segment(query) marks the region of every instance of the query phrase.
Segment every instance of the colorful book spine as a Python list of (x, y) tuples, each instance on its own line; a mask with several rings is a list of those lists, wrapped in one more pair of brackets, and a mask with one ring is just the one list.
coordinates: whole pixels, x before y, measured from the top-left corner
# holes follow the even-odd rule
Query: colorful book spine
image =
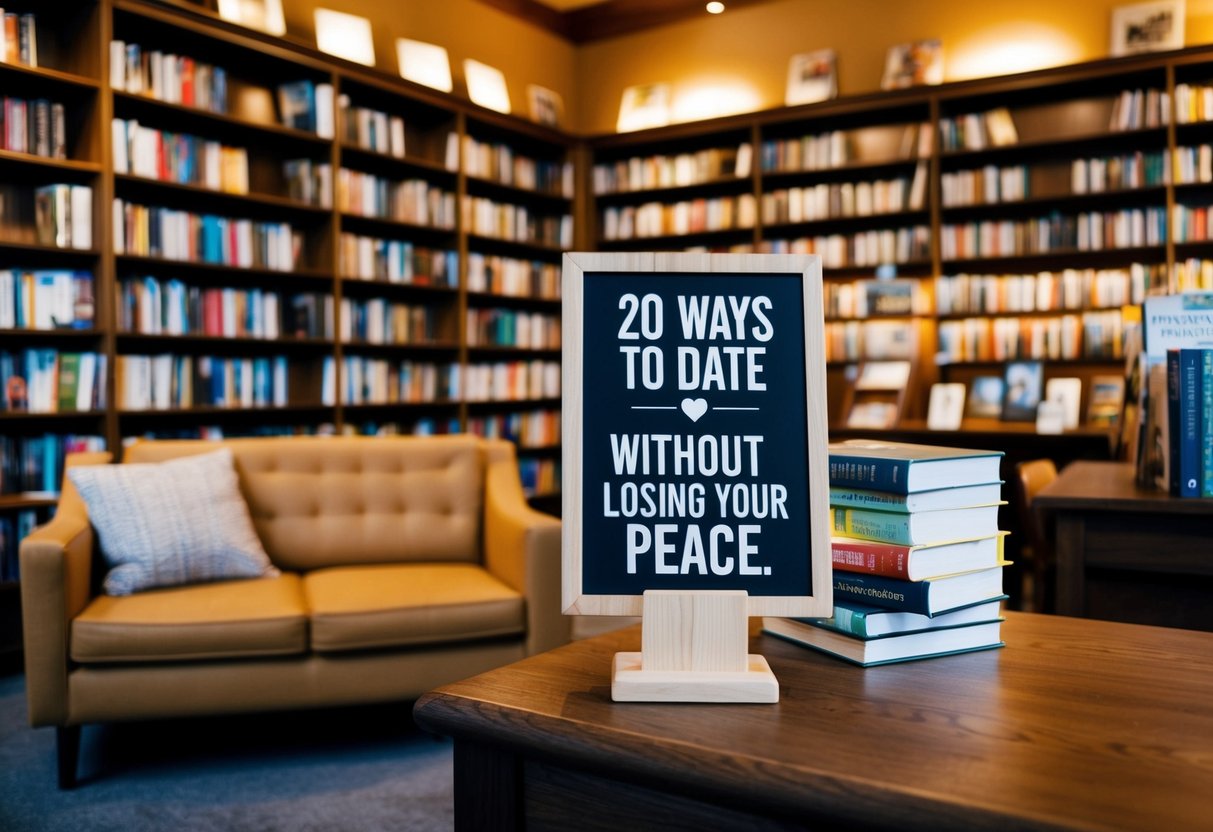
[(909, 581), (909, 566), (912, 550), (911, 546), (883, 542), (834, 539), (831, 544), (833, 566), (836, 570), (878, 575)]
[(847, 486), (861, 489), (888, 492), (904, 495), (908, 493), (907, 485), (910, 462), (906, 460), (878, 459), (867, 457), (856, 457), (832, 452), (829, 456), (829, 475), (831, 487), (842, 487)]
[(837, 599), (878, 606), (888, 609), (931, 616), (930, 601), (931, 582), (909, 582), (881, 576), (845, 573), (834, 576), (834, 594)]
[(1213, 349), (1204, 349), (1201, 355), (1202, 360), (1201, 385), (1203, 407), (1201, 417), (1202, 481), (1201, 497), (1213, 497)]
[(1181, 349), (1168, 352), (1168, 416), (1171, 430), (1170, 451), (1171, 455), (1170, 492), (1179, 497), (1201, 497), (1203, 482), (1202, 413), (1203, 397), (1201, 386), (1203, 375), (1202, 349)]
[(912, 545), (911, 515), (858, 509), (831, 507), (833, 534), (904, 545)]

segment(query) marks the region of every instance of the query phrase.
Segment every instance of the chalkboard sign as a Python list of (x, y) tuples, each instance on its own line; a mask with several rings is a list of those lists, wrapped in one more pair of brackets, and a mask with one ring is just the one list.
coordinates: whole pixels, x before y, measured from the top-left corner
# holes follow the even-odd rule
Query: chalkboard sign
[(567, 613), (640, 615), (645, 590), (745, 590), (748, 615), (829, 616), (832, 606), (828, 512), (824, 343), (819, 259), (809, 255), (573, 254), (565, 254), (563, 272), (563, 494), (563, 601)]

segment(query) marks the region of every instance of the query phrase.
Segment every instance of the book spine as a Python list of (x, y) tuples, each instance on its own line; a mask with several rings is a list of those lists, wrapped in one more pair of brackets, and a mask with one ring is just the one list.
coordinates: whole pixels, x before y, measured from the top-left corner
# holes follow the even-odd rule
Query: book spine
[(1178, 349), (1172, 349), (1167, 352), (1167, 368), (1166, 373), (1168, 438), (1166, 452), (1168, 456), (1168, 492), (1174, 496), (1179, 496), (1180, 467), (1179, 463), (1180, 449), (1179, 432), (1181, 395), (1180, 388), (1180, 358)]
[(845, 541), (836, 539), (831, 543), (833, 566), (836, 570), (879, 575), (905, 580), (909, 579), (909, 564), (911, 549), (907, 546), (876, 542)]
[(929, 601), (930, 582), (911, 582), (877, 576), (845, 574), (834, 576), (834, 594), (836, 599), (846, 600), (878, 606), (888, 609), (930, 616)]
[(829, 474), (831, 487), (846, 487), (906, 494), (909, 465), (908, 460), (877, 459), (836, 454), (829, 454)]
[(1179, 390), (1180, 394), (1179, 420), (1179, 433), (1176, 440), (1179, 448), (1178, 494), (1182, 497), (1199, 497), (1201, 493), (1203, 473), (1201, 440), (1202, 426), (1202, 399), (1201, 384), (1203, 373), (1200, 349), (1181, 349), (1179, 358), (1180, 366)]
[(831, 488), (829, 500), (831, 506), (839, 506), (851, 508), (864, 508), (895, 512), (907, 512), (907, 496), (866, 490), (841, 488)]
[(1200, 446), (1202, 450), (1202, 482), (1201, 497), (1213, 497), (1213, 349), (1205, 349), (1201, 351), (1202, 367), (1202, 379), (1201, 386), (1202, 396), (1201, 433)]
[(910, 534), (909, 515), (858, 509), (836, 508), (831, 510), (834, 534), (850, 537), (907, 545), (911, 543)]

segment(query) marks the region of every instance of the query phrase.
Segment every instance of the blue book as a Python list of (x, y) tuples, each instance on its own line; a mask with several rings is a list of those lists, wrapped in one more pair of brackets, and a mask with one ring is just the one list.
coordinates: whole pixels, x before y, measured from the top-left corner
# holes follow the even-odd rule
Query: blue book
[(833, 579), (835, 600), (861, 603), (930, 617), (994, 599), (1002, 596), (1003, 566), (912, 582), (868, 574), (835, 572)]
[(1000, 480), (999, 471), (1003, 452), (867, 440), (850, 440), (828, 445), (830, 487), (846, 487), (899, 494), (996, 482)]
[(1201, 434), (1200, 445), (1202, 449), (1202, 482), (1201, 497), (1213, 497), (1213, 349), (1205, 349), (1201, 351), (1202, 363), (1202, 378), (1201, 385), (1202, 399)]
[(1201, 349), (1174, 349), (1168, 351), (1167, 360), (1169, 443), (1170, 464), (1169, 491), (1175, 497), (1200, 497), (1202, 488), (1203, 474), (1201, 439), (1203, 423), (1201, 415), (1203, 397), (1200, 390), (1203, 373)]

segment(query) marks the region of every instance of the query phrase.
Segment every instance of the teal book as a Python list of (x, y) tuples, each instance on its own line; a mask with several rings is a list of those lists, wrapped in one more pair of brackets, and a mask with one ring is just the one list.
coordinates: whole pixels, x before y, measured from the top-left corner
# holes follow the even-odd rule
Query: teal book
[(902, 512), (836, 507), (831, 507), (832, 534), (841, 536), (913, 546), (994, 536), (998, 531), (998, 512), (1001, 501), (987, 505), (935, 511)]
[(835, 600), (833, 616), (822, 619), (792, 619), (804, 623), (810, 623), (858, 638), (874, 638), (889, 635), (1000, 620), (1001, 603), (1009, 596), (1002, 595), (994, 598), (933, 617), (915, 613), (901, 612), (860, 602)]
[(1001, 620), (947, 627), (873, 638), (857, 638), (814, 623), (807, 623), (799, 620), (765, 618), (764, 631), (792, 642), (864, 667), (952, 655), (1004, 647), (1001, 637)]
[(1202, 378), (1201, 389), (1202, 396), (1201, 419), (1202, 479), (1201, 497), (1213, 497), (1213, 349), (1203, 349), (1201, 357), (1201, 374)]

